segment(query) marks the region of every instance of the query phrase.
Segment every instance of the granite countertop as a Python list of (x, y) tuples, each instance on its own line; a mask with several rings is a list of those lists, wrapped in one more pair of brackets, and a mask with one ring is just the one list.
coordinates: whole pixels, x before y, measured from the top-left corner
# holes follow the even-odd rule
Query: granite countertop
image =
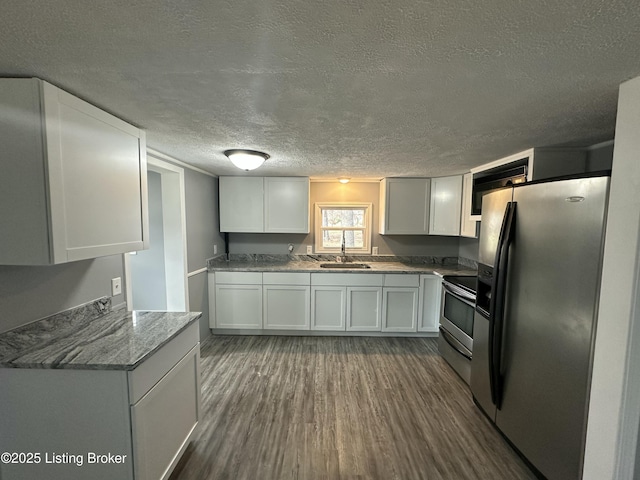
[(249, 254), (231, 254), (228, 261), (226, 256), (220, 255), (209, 260), (208, 265), (209, 272), (223, 271), (248, 272), (266, 272), (345, 273), (401, 273), (413, 274), (466, 275), (473, 276), (477, 275), (477, 262), (457, 257), (384, 255), (376, 256), (366, 255), (350, 256), (347, 263), (365, 263), (371, 268), (323, 268), (319, 265), (326, 263), (336, 263), (336, 256), (324, 254), (309, 255)]
[(421, 263), (383, 262), (365, 262), (372, 268), (322, 268), (319, 264), (328, 262), (290, 261), (276, 262), (253, 262), (232, 261), (217, 263), (209, 267), (209, 272), (224, 271), (288, 272), (333, 273), (408, 273), (418, 274), (423, 273), (445, 275), (468, 275), (472, 276), (477, 274), (477, 270), (461, 265), (448, 265)]
[(142, 362), (201, 316), (200, 312), (128, 312), (123, 308), (108, 312), (97, 314), (87, 310), (93, 305), (88, 303), (84, 311), (76, 309), (71, 313), (59, 314), (4, 333), (0, 334), (0, 367), (9, 368), (74, 369), (108, 370), (132, 370)]

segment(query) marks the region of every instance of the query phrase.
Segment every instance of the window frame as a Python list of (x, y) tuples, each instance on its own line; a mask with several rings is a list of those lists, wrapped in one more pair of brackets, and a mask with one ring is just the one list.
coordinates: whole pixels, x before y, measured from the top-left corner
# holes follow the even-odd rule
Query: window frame
[[(326, 230), (347, 231), (363, 231), (363, 238), (364, 244), (363, 248), (358, 248), (348, 247), (344, 250), (346, 255), (364, 254), (371, 254), (373, 228), (372, 219), (372, 203), (360, 202), (316, 202), (314, 207), (315, 211), (315, 228), (314, 232), (315, 238), (315, 253), (322, 254), (341, 254), (341, 248), (327, 248), (322, 245), (323, 232)], [(364, 209), (364, 227), (344, 227), (340, 228), (326, 227), (322, 226), (322, 209)]]

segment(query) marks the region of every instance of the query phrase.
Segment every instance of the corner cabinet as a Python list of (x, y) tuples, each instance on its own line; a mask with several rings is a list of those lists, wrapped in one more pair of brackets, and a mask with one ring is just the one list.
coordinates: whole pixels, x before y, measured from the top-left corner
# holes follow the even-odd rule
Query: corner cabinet
[(3, 226), (0, 232), (0, 265), (37, 265), (56, 264), (148, 248), (146, 153), (145, 135), (143, 131), (48, 83), (34, 78), (2, 78), (0, 82), (0, 149), (3, 153), (3, 172), (0, 176), (0, 220)]
[(244, 177), (224, 176), (219, 179), (220, 232), (271, 233), (309, 233), (310, 229), (309, 216), (309, 177)]
[(431, 194), (431, 181), (427, 178), (385, 178), (381, 181), (380, 190), (380, 209), (379, 234), (393, 234), (408, 235), (415, 234), (429, 234), (429, 210)]
[(451, 176), (447, 177), (431, 178), (431, 185), (430, 208), (429, 234), (434, 235), (439, 235), (460, 236), (461, 199), (462, 193), (462, 176)]

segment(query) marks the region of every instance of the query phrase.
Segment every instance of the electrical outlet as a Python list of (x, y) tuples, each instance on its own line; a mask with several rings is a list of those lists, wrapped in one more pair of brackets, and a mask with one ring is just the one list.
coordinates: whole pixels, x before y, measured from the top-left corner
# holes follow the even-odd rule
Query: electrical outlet
[(308, 245), (306, 248), (306, 253), (309, 255), (313, 254), (313, 250), (311, 245)]
[(218, 251), (217, 244), (214, 244), (213, 249), (214, 256), (216, 254), (217, 254)]
[(118, 295), (122, 293), (122, 288), (121, 277), (116, 277), (118, 278), (114, 278), (111, 280), (112, 292), (112, 296), (114, 296)]
[(372, 255), (378, 255), (379, 251), (377, 246), (373, 247), (372, 248)]

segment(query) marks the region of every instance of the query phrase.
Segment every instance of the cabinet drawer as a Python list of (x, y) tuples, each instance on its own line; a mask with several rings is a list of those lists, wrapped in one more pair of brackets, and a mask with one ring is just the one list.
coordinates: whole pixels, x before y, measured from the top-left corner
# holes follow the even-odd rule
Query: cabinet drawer
[(132, 432), (134, 451), (135, 478), (141, 480), (155, 480), (168, 478), (192, 436), (200, 417), (200, 398), (199, 345), (187, 353), (181, 361), (173, 368), (138, 402), (131, 407)]
[(215, 272), (215, 278), (216, 284), (224, 284), (247, 285), (262, 285), (262, 280), (263, 272)]
[(383, 286), (384, 274), (370, 274), (348, 273), (311, 273), (311, 285), (344, 286)]
[(149, 358), (133, 370), (128, 373), (129, 395), (130, 404), (135, 404), (170, 370), (199, 342), (199, 322), (195, 321), (175, 338), (162, 347)]
[(294, 272), (263, 272), (263, 285), (310, 285), (310, 273)]
[(419, 274), (386, 274), (384, 280), (384, 287), (419, 287)]

